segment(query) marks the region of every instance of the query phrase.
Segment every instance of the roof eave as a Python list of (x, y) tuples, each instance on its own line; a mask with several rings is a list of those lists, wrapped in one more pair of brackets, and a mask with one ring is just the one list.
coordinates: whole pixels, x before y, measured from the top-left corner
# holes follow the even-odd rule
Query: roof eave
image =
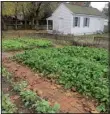
[(102, 15), (94, 15), (84, 14), (80, 13), (82, 14), (79, 13), (75, 13), (73, 12), (70, 14), (75, 15), (87, 15), (92, 17), (96, 16), (94, 17), (100, 17), (104, 18), (104, 16)]

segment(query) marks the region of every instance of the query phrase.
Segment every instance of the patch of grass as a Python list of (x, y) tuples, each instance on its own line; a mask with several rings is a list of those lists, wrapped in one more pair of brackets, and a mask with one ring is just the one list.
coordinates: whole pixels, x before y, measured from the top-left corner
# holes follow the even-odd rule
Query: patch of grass
[(52, 46), (52, 42), (48, 40), (33, 39), (29, 38), (31, 39), (27, 38), (21, 37), (23, 38), (16, 38), (10, 39), (6, 39), (2, 41), (2, 47), (4, 51), (18, 50), (25, 49), (30, 49), (40, 47), (44, 47), (42, 48), (47, 47), (51, 47)]

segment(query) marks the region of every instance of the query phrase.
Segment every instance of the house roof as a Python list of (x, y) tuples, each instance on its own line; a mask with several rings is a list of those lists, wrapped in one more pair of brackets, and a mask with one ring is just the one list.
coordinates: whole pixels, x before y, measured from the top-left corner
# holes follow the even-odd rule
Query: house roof
[(80, 6), (67, 3), (63, 4), (71, 11), (74, 13), (79, 14), (85, 14), (90, 15), (103, 16), (103, 13), (99, 11), (99, 10), (95, 8), (89, 7)]

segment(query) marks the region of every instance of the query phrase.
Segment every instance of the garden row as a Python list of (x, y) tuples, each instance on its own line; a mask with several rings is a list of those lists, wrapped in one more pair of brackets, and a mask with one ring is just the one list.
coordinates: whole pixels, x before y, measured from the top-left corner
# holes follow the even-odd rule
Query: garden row
[(70, 89), (74, 87), (76, 88), (76, 90), (83, 94), (97, 99), (101, 105), (98, 107), (104, 110), (103, 111), (106, 109), (109, 101), (109, 90), (108, 73), (108, 54), (106, 50), (102, 49), (98, 49), (94, 48), (69, 46), (70, 47), (66, 47), (59, 49), (52, 48), (46, 49), (34, 49), (29, 51), (25, 51), (23, 54), (19, 54), (13, 57), (16, 60), (25, 64), (31, 68), (35, 71), (38, 71), (42, 73), (49, 78), (56, 79), (56, 83), (58, 83), (64, 85), (65, 88)]
[[(2, 75), (6, 77), (6, 78), (11, 84), (14, 90), (14, 91), (19, 92), (17, 93), (21, 96), (23, 103), (24, 101), (24, 104), (27, 108), (32, 109), (37, 113), (56, 113), (58, 112), (60, 107), (59, 104), (56, 103), (54, 106), (51, 106), (48, 101), (45, 100), (39, 97), (36, 93), (31, 90), (27, 89), (28, 83), (26, 81), (22, 81), (18, 82), (15, 83), (11, 74), (8, 72), (7, 71), (4, 67), (2, 70)], [(14, 104), (11, 103), (11, 101), (9, 101), (9, 98), (3, 94), (2, 101), (2, 112), (5, 113), (14, 113), (16, 112), (16, 108), (15, 108)]]
[(19, 38), (7, 39), (2, 41), (2, 46), (4, 51), (18, 50), (25, 49), (29, 49), (37, 47), (51, 47), (52, 45), (52, 43), (48, 40), (35, 39), (29, 38), (31, 39), (27, 38), (21, 37), (23, 38)]
[(2, 91), (2, 113), (15, 113), (17, 109), (15, 105), (15, 104), (12, 103), (10, 99), (9, 94), (4, 94)]

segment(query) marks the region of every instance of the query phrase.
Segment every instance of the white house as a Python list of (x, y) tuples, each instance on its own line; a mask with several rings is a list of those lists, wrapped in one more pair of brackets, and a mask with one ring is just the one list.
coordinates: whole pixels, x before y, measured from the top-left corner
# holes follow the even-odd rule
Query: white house
[[(72, 34), (76, 35), (91, 34), (96, 33), (98, 31), (103, 31), (104, 29), (104, 17), (100, 11), (98, 9), (90, 7), (86, 7), (75, 5), (74, 5), (67, 3), (63, 3), (59, 5), (57, 9), (53, 12), (51, 17), (47, 18), (47, 29), (48, 33), (52, 33), (54, 31), (58, 31), (59, 33), (66, 34)], [(49, 24), (53, 26), (50, 28)]]

